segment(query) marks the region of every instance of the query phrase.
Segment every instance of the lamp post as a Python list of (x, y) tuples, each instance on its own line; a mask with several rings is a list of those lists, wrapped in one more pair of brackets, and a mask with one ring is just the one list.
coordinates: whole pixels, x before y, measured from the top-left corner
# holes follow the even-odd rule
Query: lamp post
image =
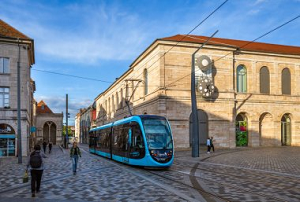
[(21, 92), (20, 87), (21, 89), (20, 69), (20, 62), (21, 56), (20, 51), (20, 47), (19, 38), (18, 40), (18, 54), (17, 71), (17, 112), (18, 132), (18, 136), (17, 134), (18, 140), (18, 163), (21, 164), (22, 164), (22, 149), (21, 124)]
[(219, 31), (217, 30), (214, 34), (205, 41), (192, 55), (192, 59), (191, 76), (191, 92), (192, 110), (192, 157), (199, 157), (199, 125), (198, 121), (197, 102), (196, 98), (195, 81), (195, 56), (198, 51), (205, 45), (206, 45), (211, 38)]

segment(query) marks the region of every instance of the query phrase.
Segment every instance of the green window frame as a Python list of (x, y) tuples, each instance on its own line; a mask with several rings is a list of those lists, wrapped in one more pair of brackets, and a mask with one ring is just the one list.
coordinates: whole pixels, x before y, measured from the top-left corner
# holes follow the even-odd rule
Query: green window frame
[(237, 86), (237, 92), (243, 93), (247, 92), (247, 70), (245, 66), (243, 65), (239, 65), (237, 68), (237, 77), (236, 75), (237, 82), (236, 80)]

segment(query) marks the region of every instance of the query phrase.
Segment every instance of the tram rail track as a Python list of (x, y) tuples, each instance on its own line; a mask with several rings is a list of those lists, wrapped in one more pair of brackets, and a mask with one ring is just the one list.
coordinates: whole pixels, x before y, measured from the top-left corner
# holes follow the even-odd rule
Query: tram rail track
[[(210, 169), (201, 167), (200, 169), (198, 166), (197, 170), (202, 170), (206, 172), (210, 172), (210, 173), (223, 175), (230, 176), (234, 177), (239, 178), (243, 177), (243, 179), (248, 181), (248, 182), (255, 183), (257, 183), (256, 184), (260, 182), (266, 184), (266, 182), (262, 180), (261, 176), (260, 175), (259, 177), (257, 173), (255, 177), (260, 179), (253, 180), (247, 176), (246, 177), (248, 179), (245, 179), (245, 177), (246, 176), (243, 176), (226, 172), (227, 171), (222, 172), (215, 169), (213, 171)], [(269, 175), (270, 178), (274, 178), (279, 179), (280, 176), (277, 175), (273, 173), (265, 173), (264, 171), (264, 177), (266, 177), (266, 175)], [(292, 176), (284, 176), (285, 178), (289, 178), (289, 181), (295, 181), (295, 183), (299, 181)], [(178, 165), (180, 164), (174, 162), (175, 166), (181, 166), (185, 168), (193, 168), (192, 166), (184, 165), (186, 166)], [(272, 183), (268, 183), (267, 184), (272, 185), (276, 185), (278, 184)], [(258, 170), (252, 170), (254, 171), (261, 172)], [(238, 166), (237, 169), (239, 169)]]
[[(195, 190), (201, 194), (205, 199), (210, 201), (212, 200), (216, 201), (220, 200), (221, 201), (229, 202), (231, 201), (214, 193), (209, 192), (205, 190), (199, 186), (195, 186), (195, 185), (192, 186), (190, 185), (177, 180), (172, 179), (163, 175), (155, 173), (155, 171), (145, 170), (144, 171), (153, 175), (155, 175), (159, 177), (169, 181), (174, 182), (187, 187)], [(216, 200), (217, 199), (219, 200)]]
[[(194, 176), (194, 177), (202, 180), (205, 181), (213, 183), (216, 183), (225, 187), (230, 187), (236, 189), (241, 190), (247, 193), (251, 193), (251, 194), (260, 196), (265, 198), (270, 199), (277, 201), (286, 201), (288, 200), (280, 198), (273, 196), (271, 196), (267, 194), (259, 193), (256, 191), (255, 191), (248, 189), (242, 188), (238, 186), (227, 183), (217, 181), (203, 177), (195, 175), (195, 171), (194, 174), (183, 172), (177, 171), (179, 170), (170, 169), (170, 171), (177, 172), (186, 175), (190, 176)], [(193, 166), (185, 166), (186, 169), (186, 167), (191, 168), (195, 170), (201, 170), (207, 172), (209, 172), (215, 174), (219, 172), (212, 170), (214, 171), (210, 170), (201, 168), (198, 168), (198, 165), (196, 164), (197, 166), (191, 167)], [(219, 173), (220, 174), (225, 175), (230, 175), (235, 177), (239, 177), (241, 176), (225, 173)], [(257, 184), (258, 181), (257, 181), (251, 180), (248, 179), (247, 181), (252, 183), (253, 184)], [(267, 183), (270, 185), (277, 185), (274, 183)], [(259, 181), (260, 182), (262, 182), (263, 181)], [(175, 162), (174, 164), (176, 164)]]

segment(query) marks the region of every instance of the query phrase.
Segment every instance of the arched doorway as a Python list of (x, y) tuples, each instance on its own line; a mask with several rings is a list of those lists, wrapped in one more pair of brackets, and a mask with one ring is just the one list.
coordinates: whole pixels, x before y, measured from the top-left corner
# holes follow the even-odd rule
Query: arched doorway
[(290, 114), (284, 114), (281, 120), (281, 140), (282, 146), (291, 146), (291, 119), (289, 115)]
[(275, 141), (274, 134), (274, 124), (272, 115), (269, 113), (265, 113), (261, 115), (259, 121), (259, 126), (260, 142), (260, 146), (270, 146), (275, 144), (274, 141)]
[(15, 156), (15, 140), (16, 136), (15, 131), (10, 125), (6, 124), (0, 124), (0, 157), (3, 156)]
[(236, 120), (236, 146), (248, 146), (248, 121), (246, 116), (245, 113), (241, 113), (237, 115)]
[[(205, 145), (208, 137), (208, 117), (205, 111), (199, 109), (198, 111), (197, 109), (198, 114), (199, 132), (199, 142), (201, 145)], [(192, 144), (192, 113), (189, 118), (189, 137), (190, 147)]]
[(45, 123), (43, 129), (43, 141), (46, 141), (47, 143), (49, 142), (53, 142), (51, 143), (56, 144), (56, 124), (54, 122), (50, 121), (49, 121)]

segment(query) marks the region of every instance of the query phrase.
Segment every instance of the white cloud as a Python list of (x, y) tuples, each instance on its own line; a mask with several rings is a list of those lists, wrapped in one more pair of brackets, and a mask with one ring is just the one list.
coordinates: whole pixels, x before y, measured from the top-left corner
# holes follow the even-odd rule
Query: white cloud
[(256, 5), (264, 3), (268, 1), (269, 0), (256, 0), (253, 5)]
[[(92, 64), (99, 63), (100, 60), (131, 60), (141, 52), (143, 47), (141, 47), (149, 32), (145, 31), (150, 27), (143, 26), (143, 24), (135, 14), (127, 13), (117, 6), (107, 7), (103, 4), (99, 5), (85, 5), (71, 4), (64, 8), (59, 9), (59, 12), (65, 12), (65, 14), (56, 15), (58, 11), (50, 17), (50, 12), (56, 12), (51, 9), (46, 8), (41, 6), (43, 14), (39, 13), (34, 14), (41, 17), (32, 19), (27, 11), (20, 11), (20, 14), (30, 19), (25, 21), (20, 21), (20, 19), (12, 16), (8, 17), (9, 21), (24, 33), (35, 40), (35, 44), (36, 52), (42, 54), (44, 58), (49, 58), (66, 63), (75, 63)], [(68, 28), (58, 26), (54, 23), (61, 20), (65, 21), (62, 24)], [(68, 24), (69, 20), (73, 24)]]
[[(59, 113), (63, 112), (65, 117), (66, 107), (66, 98), (64, 97), (58, 97), (40, 96), (36, 96), (35, 98), (37, 102), (40, 102), (42, 100), (45, 102), (52, 111), (54, 113)], [(68, 106), (68, 111), (70, 114), (70, 119), (69, 125), (74, 125), (74, 118), (79, 111), (80, 108), (85, 108), (89, 106), (93, 103), (93, 101), (89, 99), (84, 99), (80, 100), (76, 99), (69, 99)]]

